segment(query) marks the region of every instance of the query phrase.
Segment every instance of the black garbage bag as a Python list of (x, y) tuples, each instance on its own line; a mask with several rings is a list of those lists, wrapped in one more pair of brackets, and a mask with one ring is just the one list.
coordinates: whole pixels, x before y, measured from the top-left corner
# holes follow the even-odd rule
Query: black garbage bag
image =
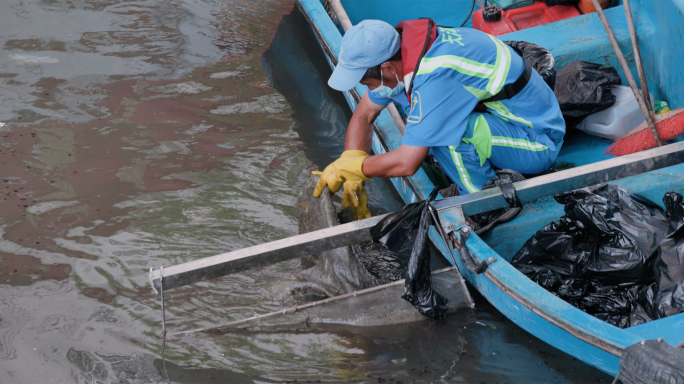
[(653, 304), (657, 289), (655, 283), (652, 284), (641, 289), (638, 293), (634, 303), (633, 303), (629, 320), (629, 326), (633, 326), (648, 322), (653, 320)]
[(417, 203), (408, 204), (400, 210), (389, 214), (378, 223), (370, 229), (371, 235), (374, 241), (381, 243), (394, 252), (398, 252), (409, 237), (409, 233), (419, 224), (422, 212), (426, 204), (425, 200)]
[[(482, 229), (489, 227), (491, 223), (504, 215), (512, 209), (520, 208), (523, 206), (518, 199), (514, 189), (512, 188), (502, 188), (502, 193), (510, 206), (503, 208), (470, 216), (470, 220), (475, 224), (474, 229), (479, 235)], [(509, 185), (513, 183), (525, 180), (525, 177), (518, 172), (509, 169), (495, 170), (496, 176), (485, 183), (481, 189), (484, 190), (496, 187)]]
[(684, 312), (684, 196), (674, 192), (667, 192), (663, 199), (666, 210), (666, 215), (670, 221), (670, 234), (660, 243), (661, 253), (653, 268), (655, 282), (639, 292), (633, 307), (630, 322), (632, 326)]
[(653, 288), (655, 295), (651, 309), (653, 318), (664, 318), (679, 313), (684, 312), (684, 225), (680, 225), (678, 229), (667, 237), (661, 244), (662, 251), (661, 256), (656, 262), (654, 267), (655, 281), (655, 285)]
[(611, 85), (619, 85), (621, 81), (617, 71), (613, 67), (577, 60), (558, 70), (556, 77), (556, 86), (554, 93), (559, 103), (561, 111), (566, 121), (566, 129), (572, 129), (588, 115), (604, 110), (615, 104), (616, 96), (612, 94)]
[(388, 215), (371, 229), (371, 235), (374, 241), (382, 243), (391, 250), (399, 250), (409, 236), (410, 232), (418, 226), (407, 271), (404, 290), (402, 297), (413, 305), (424, 316), (435, 319), (443, 319), (447, 313), (447, 300), (433, 290), (432, 285), (430, 266), (430, 254), (428, 246), (428, 231), (431, 221), (429, 209), (429, 203), (435, 199), (438, 193), (438, 187), (435, 187), (427, 200), (407, 205), (403, 209)]
[[(634, 315), (634, 322), (640, 315), (647, 321), (653, 318), (647, 290), (655, 281), (654, 268), (661, 258), (661, 241), (665, 239), (672, 221), (658, 206), (646, 199), (617, 186), (604, 184), (594, 188), (585, 188), (557, 195), (554, 199), (565, 206), (565, 215), (560, 220), (547, 225), (530, 238), (512, 259), (511, 264), (541, 286), (573, 305), (607, 322), (622, 328), (632, 325), (630, 317)], [(639, 300), (645, 300), (640, 307)]]
[(524, 60), (529, 63), (539, 74), (552, 90), (555, 88), (556, 79), (555, 60), (551, 53), (546, 49), (536, 44), (523, 41), (505, 41), (503, 42), (522, 54)]
[(670, 221), (670, 228), (669, 233), (675, 232), (684, 222), (684, 197), (676, 192), (667, 192), (663, 198), (663, 202), (665, 206), (666, 210), (666, 215)]

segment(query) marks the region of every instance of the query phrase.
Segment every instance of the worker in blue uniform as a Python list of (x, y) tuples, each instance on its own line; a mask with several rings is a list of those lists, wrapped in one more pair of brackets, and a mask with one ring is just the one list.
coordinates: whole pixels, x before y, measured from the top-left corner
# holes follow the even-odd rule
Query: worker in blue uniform
[[(565, 123), (553, 92), (536, 71), (531, 70), (519, 53), (494, 37), (474, 29), (436, 27), (431, 20), (404, 21), (396, 29), (383, 21), (366, 20), (348, 30), (343, 38), (338, 63), (328, 83), (334, 89), (346, 91), (361, 83), (369, 87), (354, 112), (347, 131), (344, 154), (322, 172), (314, 195), (318, 197), (327, 185), (334, 194), (344, 185), (343, 206), (351, 207), (357, 219), (370, 217), (366, 204), (364, 181), (373, 177), (400, 177), (413, 175), (420, 167), (428, 153), (432, 153), (447, 176), (458, 185), (459, 194), (476, 193), (489, 180), (495, 177), (495, 169), (511, 169), (524, 174), (537, 174), (550, 168), (561, 148), (565, 131)], [(394, 100), (407, 112), (406, 130), (400, 147), (388, 153), (370, 156), (373, 123), (382, 110)]]

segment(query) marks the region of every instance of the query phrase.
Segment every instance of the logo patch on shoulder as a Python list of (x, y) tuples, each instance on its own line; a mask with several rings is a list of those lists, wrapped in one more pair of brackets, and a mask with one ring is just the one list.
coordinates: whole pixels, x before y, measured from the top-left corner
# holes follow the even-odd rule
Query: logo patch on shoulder
[(442, 42), (449, 42), (450, 44), (457, 43), (462, 46), (466, 45), (462, 41), (463, 39), (460, 33), (460, 31), (452, 28), (447, 28), (437, 27), (442, 36)]
[(422, 119), (422, 112), (421, 99), (420, 95), (418, 91), (413, 91), (411, 98), (411, 109), (408, 117), (406, 122), (413, 123), (419, 123)]

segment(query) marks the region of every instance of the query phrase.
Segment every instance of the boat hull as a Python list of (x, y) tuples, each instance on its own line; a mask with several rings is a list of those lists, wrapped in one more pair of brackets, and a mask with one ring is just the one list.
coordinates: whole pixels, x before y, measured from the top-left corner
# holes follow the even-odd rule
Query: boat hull
[[(557, 219), (563, 214), (561, 206), (549, 197), (526, 205), (522, 213), (513, 221), (497, 228), (483, 240), (474, 234), (467, 241), (468, 248), (480, 261), (492, 256), (497, 259), (486, 274), (477, 275), (469, 271), (458, 256), (455, 261), (466, 280), (504, 315), (525, 330), (549, 344), (613, 376), (618, 372), (620, 355), (623, 349), (642, 340), (662, 337), (673, 346), (684, 340), (684, 314), (674, 316), (623, 330), (608, 324), (573, 307), (531, 281), (508, 263), (511, 256), (537, 228)], [(568, 49), (568, 35), (556, 36), (553, 31), (564, 28), (573, 32), (577, 39), (593, 36), (603, 36), (602, 27), (594, 14), (506, 35), (503, 39), (533, 41), (551, 49), (560, 67), (577, 58)], [(641, 194), (659, 202), (665, 191), (684, 191), (684, 165), (679, 165), (613, 182)], [(319, 0), (297, 0), (298, 5), (312, 27), (331, 67), (336, 63), (342, 36), (339, 28), (332, 23)], [(601, 150), (611, 143), (607, 140), (584, 136), (570, 139), (558, 159), (558, 164), (582, 165), (606, 159)], [(401, 144), (401, 134), (387, 111), (383, 111), (376, 122), (373, 140), (373, 151), (377, 154), (393, 150)], [(390, 179), (405, 203), (409, 203), (424, 199), (434, 186), (425, 173), (421, 170), (412, 177)], [(617, 68), (607, 38), (589, 40), (586, 61), (607, 62)], [(606, 12), (622, 46), (629, 46), (629, 39), (622, 6)], [(353, 111), (356, 107), (359, 97), (367, 90), (361, 85), (343, 94)], [(431, 227), (430, 238), (447, 260), (451, 260), (447, 248), (435, 229)], [(654, 27), (637, 17), (639, 30), (651, 34)], [(680, 96), (664, 88), (655, 88), (672, 100), (678, 100)], [(455, 217), (441, 217), (456, 224), (463, 219), (456, 213)], [(684, 3), (678, 0), (676, 9), (681, 15)], [(349, 13), (353, 23), (361, 16)], [(540, 28), (547, 29), (550, 33), (540, 33)], [(669, 21), (675, 16), (667, 15)]]

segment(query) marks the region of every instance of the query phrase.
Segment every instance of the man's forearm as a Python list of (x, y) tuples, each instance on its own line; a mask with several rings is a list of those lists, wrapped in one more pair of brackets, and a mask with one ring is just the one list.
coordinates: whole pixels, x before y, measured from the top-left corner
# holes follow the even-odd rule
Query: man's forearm
[(349, 124), (346, 136), (345, 145), (345, 150), (362, 150), (367, 153), (371, 153), (374, 117), (354, 114)]
[(397, 150), (382, 154), (368, 157), (364, 160), (362, 167), (363, 174), (368, 177), (399, 177), (410, 176), (416, 173), (428, 152), (429, 148), (423, 147), (414, 147), (401, 145)]
[(346, 135), (345, 150), (364, 150), (367, 154), (371, 152), (373, 132), (373, 125), (376, 119), (386, 106), (374, 104), (366, 93), (359, 102), (350, 121)]

